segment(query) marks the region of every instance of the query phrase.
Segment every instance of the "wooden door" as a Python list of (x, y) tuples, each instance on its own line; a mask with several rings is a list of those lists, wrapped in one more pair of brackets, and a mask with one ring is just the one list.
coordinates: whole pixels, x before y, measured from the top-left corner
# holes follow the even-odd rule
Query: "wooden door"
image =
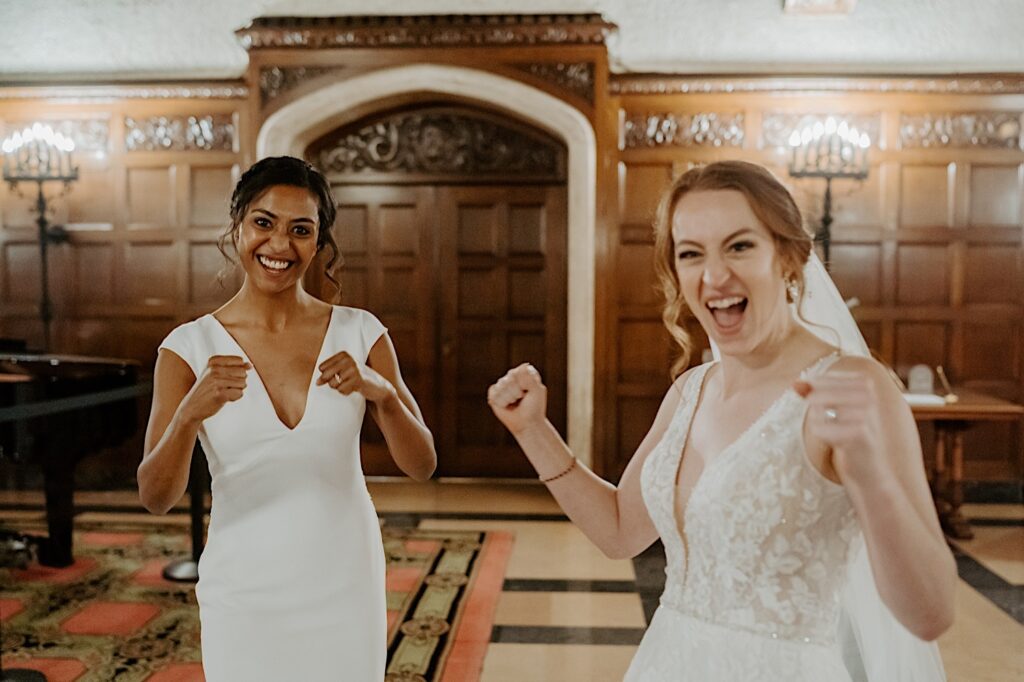
[[(549, 393), (549, 418), (563, 434), (566, 422), (566, 214), (564, 185), (462, 186), (399, 186), (351, 185), (334, 187), (339, 206), (335, 233), (345, 261), (340, 269), (341, 303), (371, 310), (388, 327), (404, 375), (434, 435), (439, 457), (437, 476), (468, 477), (529, 477), (535, 475), (525, 456), (490, 411), (486, 401), (486, 388), (509, 368), (527, 361), (542, 371)], [(368, 416), (363, 427), (363, 465), (366, 475), (400, 475), (375, 424)]]
[(440, 222), (440, 254), (438, 274), (441, 279), (439, 404), (440, 432), (435, 432), (439, 453), (439, 476), (529, 477), (535, 475), (524, 454), (487, 407), (486, 388), (511, 367), (529, 361), (539, 369), (549, 389), (549, 417), (564, 434), (566, 414), (566, 215), (564, 186), (521, 186), (509, 187), (442, 187), (437, 189), (437, 212)]
[[(436, 429), (437, 413), (435, 378), (437, 299), (435, 284), (436, 221), (433, 190), (428, 187), (402, 186), (335, 186), (334, 193), (339, 207), (334, 231), (344, 261), (338, 270), (342, 288), (340, 303), (369, 310), (384, 323), (395, 346), (403, 377), (415, 396), (429, 425)], [(362, 432), (362, 456), (364, 471), (372, 475), (401, 475), (388, 452), (382, 435), (368, 414)]]

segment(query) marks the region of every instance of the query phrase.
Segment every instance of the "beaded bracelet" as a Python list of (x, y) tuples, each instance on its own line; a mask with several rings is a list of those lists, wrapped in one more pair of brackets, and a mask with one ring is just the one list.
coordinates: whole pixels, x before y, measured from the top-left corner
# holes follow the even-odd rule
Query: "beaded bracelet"
[(543, 483), (548, 483), (552, 481), (556, 480), (566, 475), (572, 471), (575, 467), (577, 463), (577, 457), (573, 456), (568, 466), (561, 472), (551, 477), (547, 478), (540, 478), (539, 480)]

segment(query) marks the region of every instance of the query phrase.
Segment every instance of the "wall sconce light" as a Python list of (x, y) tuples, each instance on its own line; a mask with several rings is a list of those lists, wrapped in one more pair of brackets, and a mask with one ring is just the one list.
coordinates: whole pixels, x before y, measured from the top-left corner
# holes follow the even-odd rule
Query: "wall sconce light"
[(844, 120), (838, 120), (833, 116), (829, 116), (823, 121), (819, 120), (807, 121), (792, 132), (788, 140), (791, 151), (788, 173), (794, 178), (809, 177), (825, 178), (826, 184), (824, 199), (824, 209), (820, 227), (815, 235), (815, 241), (822, 244), (826, 269), (830, 266), (831, 226), (833, 219), (831, 213), (831, 181), (836, 178), (844, 178), (862, 180), (868, 176), (868, 153), (871, 143), (869, 136)]
[(37, 214), (38, 237), (41, 254), (41, 292), (40, 315), (44, 330), (44, 350), (51, 351), (51, 327), (52, 315), (49, 288), (47, 247), (50, 242), (59, 243), (67, 240), (67, 233), (62, 227), (50, 225), (47, 216), (47, 198), (44, 192), (44, 183), (56, 181), (63, 183), (65, 193), (73, 182), (78, 179), (78, 168), (73, 165), (72, 155), (75, 145), (73, 140), (48, 126), (37, 122), (30, 126), (11, 134), (0, 143), (0, 150), (3, 154), (3, 179), (16, 192), (19, 183), (35, 183), (37, 187), (35, 210)]

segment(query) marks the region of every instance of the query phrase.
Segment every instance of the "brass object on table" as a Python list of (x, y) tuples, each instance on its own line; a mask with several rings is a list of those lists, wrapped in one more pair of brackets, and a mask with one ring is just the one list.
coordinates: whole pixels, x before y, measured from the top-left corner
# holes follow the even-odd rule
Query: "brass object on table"
[(959, 396), (955, 393), (954, 393), (942, 366), (940, 365), (936, 367), (936, 372), (942, 384), (945, 391), (944, 399), (947, 404), (952, 404), (959, 401)]

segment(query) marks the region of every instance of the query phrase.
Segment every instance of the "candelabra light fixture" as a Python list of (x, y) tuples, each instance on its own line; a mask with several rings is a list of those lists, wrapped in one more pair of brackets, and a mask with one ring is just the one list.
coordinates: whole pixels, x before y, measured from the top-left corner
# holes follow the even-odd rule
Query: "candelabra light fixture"
[(844, 120), (838, 120), (833, 116), (829, 116), (824, 121), (818, 120), (808, 121), (793, 131), (788, 140), (791, 151), (788, 173), (794, 178), (809, 177), (824, 178), (826, 182), (823, 213), (820, 226), (815, 235), (815, 241), (821, 244), (826, 268), (830, 268), (831, 226), (833, 219), (831, 212), (832, 205), (831, 184), (833, 179), (840, 178), (863, 180), (868, 176), (868, 153), (871, 143), (869, 136)]
[(0, 146), (3, 156), (3, 180), (17, 193), (19, 183), (34, 183), (37, 190), (35, 204), (36, 220), (41, 257), (41, 291), (40, 316), (43, 326), (45, 351), (51, 350), (51, 329), (52, 315), (49, 288), (48, 263), (48, 244), (67, 241), (67, 233), (62, 227), (50, 224), (47, 214), (48, 210), (44, 183), (62, 182), (64, 193), (70, 188), (71, 183), (78, 179), (78, 169), (73, 162), (74, 141), (51, 127), (37, 122), (6, 137)]

